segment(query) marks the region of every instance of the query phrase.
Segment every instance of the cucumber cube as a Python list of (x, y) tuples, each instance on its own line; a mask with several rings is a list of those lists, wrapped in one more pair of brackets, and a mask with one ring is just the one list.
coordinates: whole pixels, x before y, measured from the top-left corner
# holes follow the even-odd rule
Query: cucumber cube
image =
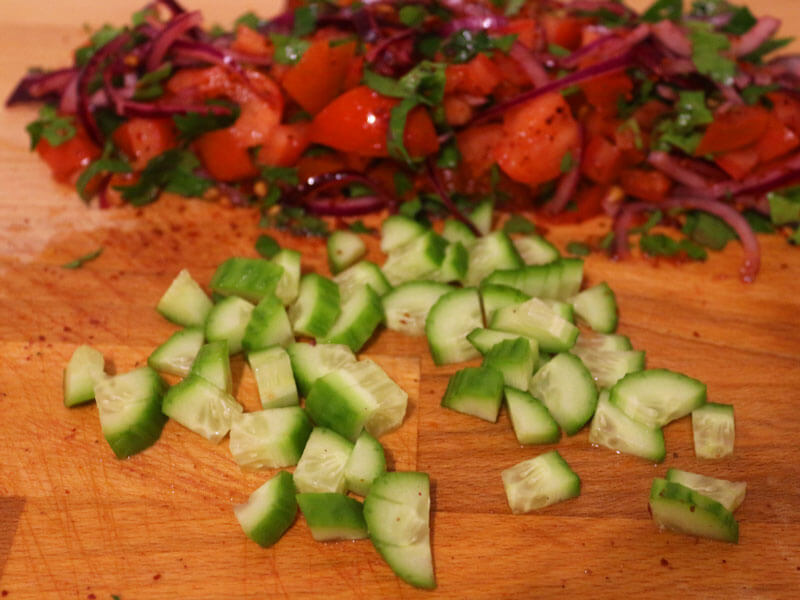
[(320, 341), (327, 343), (340, 343), (346, 345), (354, 352), (358, 352), (371, 337), (376, 329), (383, 319), (383, 310), (380, 296), (369, 285), (364, 285), (358, 290), (354, 291), (348, 299), (342, 304), (340, 313), (336, 321), (326, 335)]
[(560, 436), (560, 430), (558, 425), (542, 402), (528, 393), (511, 387), (505, 387), (504, 394), (510, 420), (517, 439), (520, 444), (546, 444), (558, 442)]
[(233, 257), (220, 264), (212, 277), (210, 284), (211, 289), (218, 294), (225, 296), (238, 296), (253, 303), (257, 303), (265, 297), (274, 295), (275, 291), (283, 273), (283, 268), (274, 262), (260, 258)]
[(205, 379), (197, 375), (191, 375), (169, 389), (163, 400), (163, 413), (194, 432), (214, 443), (219, 443), (227, 434), (235, 417), (243, 412), (243, 408), (236, 399)]
[(538, 298), (532, 298), (522, 304), (508, 306), (501, 308), (494, 313), (490, 321), (490, 328), (508, 332), (536, 339), (540, 349), (546, 352), (562, 352), (570, 349), (574, 344), (578, 336), (579, 331), (577, 327), (553, 311), (548, 305)]
[(202, 346), (198, 352), (190, 370), (190, 374), (202, 377), (230, 395), (232, 392), (232, 377), (228, 347), (226, 340), (222, 340), (214, 342), (210, 342)]
[(717, 459), (733, 455), (734, 450), (735, 432), (734, 410), (732, 405), (727, 405), (715, 403), (707, 403), (691, 412), (695, 453), (698, 458), (711, 459)]
[(313, 384), (306, 400), (306, 407), (312, 419), (317, 425), (329, 428), (352, 441), (356, 440), (372, 413), (378, 406), (378, 402), (369, 391), (363, 388), (356, 377), (345, 369), (337, 369), (318, 379)]
[(614, 405), (608, 401), (608, 392), (603, 392), (600, 398), (591, 425), (589, 436), (589, 442), (594, 445), (603, 446), (615, 451), (640, 457), (655, 462), (662, 462), (665, 457), (665, 446), (663, 433), (660, 428), (650, 428), (632, 419)]
[(625, 375), (610, 391), (610, 401), (630, 417), (652, 428), (662, 427), (672, 421), (687, 415), (706, 403), (706, 386), (701, 382), (685, 375), (664, 369), (650, 369)]
[(534, 361), (529, 342), (522, 338), (517, 338), (513, 340), (505, 340), (493, 346), (484, 357), (483, 366), (493, 368), (502, 373), (505, 386), (509, 386), (523, 391), (527, 391), (534, 367)]
[(338, 286), (333, 281), (315, 273), (307, 273), (300, 281), (299, 294), (296, 301), (289, 309), (289, 318), (295, 333), (312, 337), (321, 337), (327, 334), (339, 315), (340, 311), (340, 298)]
[(95, 385), (107, 377), (104, 371), (105, 360), (102, 353), (97, 350), (85, 345), (76, 348), (64, 371), (63, 382), (64, 406), (72, 407), (95, 399)]
[(337, 274), (333, 279), (339, 287), (341, 299), (345, 300), (363, 285), (368, 285), (380, 296), (386, 294), (391, 288), (382, 271), (375, 263), (367, 261), (361, 261)]
[(289, 356), (283, 348), (277, 346), (248, 354), (248, 361), (254, 373), (262, 406), (262, 408), (277, 408), (298, 405), (298, 396)]
[(445, 394), (442, 400), (441, 405), (452, 410), (477, 417), (490, 422), (496, 422), (503, 396), (503, 389), (504, 385), (502, 373), (492, 368), (485, 367), (468, 367), (457, 372), (451, 377)]
[(613, 291), (605, 281), (579, 293), (570, 299), (578, 317), (587, 323), (592, 330), (602, 333), (610, 334), (616, 330), (618, 320), (616, 299)]
[(205, 337), (210, 342), (223, 340), (227, 342), (229, 352), (234, 355), (242, 350), (242, 343), (248, 323), (255, 307), (249, 302), (237, 296), (230, 296), (219, 301), (210, 311), (205, 326)]
[(731, 512), (724, 508), (720, 503), (678, 483), (659, 478), (655, 478), (651, 489), (649, 505), (653, 519), (660, 528), (690, 535), (734, 543), (738, 543), (738, 525)]
[(230, 450), (234, 459), (241, 467), (253, 469), (270, 468), (279, 468), (296, 465), (301, 456), (312, 429), (312, 425), (304, 410), (298, 406), (269, 409), (243, 414), (234, 419), (230, 433)]
[(501, 474), (509, 505), (514, 514), (527, 513), (579, 495), (581, 483), (579, 478), (557, 451), (553, 450), (522, 462), (505, 470)]
[(182, 269), (178, 274), (159, 301), (156, 308), (159, 313), (170, 321), (185, 327), (202, 327), (213, 304), (207, 295), (186, 269)]
[(148, 365), (158, 371), (184, 377), (188, 374), (195, 359), (204, 341), (204, 332), (202, 328), (187, 328), (176, 332), (165, 342), (155, 349), (148, 358)]
[(309, 437), (294, 473), (294, 480), (298, 491), (302, 493), (308, 492), (319, 493), (329, 492), (341, 494), (345, 492), (346, 486), (345, 468), (353, 449), (353, 443), (331, 430), (323, 427), (315, 427)]
[(345, 468), (345, 477), (347, 490), (362, 496), (366, 496), (374, 480), (386, 471), (386, 463), (384, 450), (379, 441), (365, 430), (357, 439)]
[(529, 390), (531, 394), (542, 401), (567, 435), (574, 435), (591, 419), (597, 405), (598, 393), (591, 375), (578, 357), (568, 353), (561, 353), (554, 357), (537, 371), (531, 380)]
[(672, 468), (667, 471), (666, 480), (681, 484), (693, 490), (718, 502), (731, 512), (736, 511), (744, 500), (746, 492), (746, 482), (736, 482), (702, 475)]
[(364, 520), (362, 503), (343, 494), (331, 493), (299, 493), (296, 498), (298, 505), (306, 520), (314, 540), (319, 541), (348, 540), (364, 539), (368, 537), (367, 527)]
[(274, 264), (283, 267), (283, 272), (279, 280), (275, 290), (275, 295), (282, 303), (285, 306), (292, 304), (297, 298), (299, 291), (299, 284), (301, 276), (301, 256), (300, 252), (290, 249), (282, 249), (271, 259)]
[(245, 351), (251, 352), (277, 345), (286, 347), (295, 341), (289, 318), (281, 301), (276, 296), (268, 296), (261, 300), (252, 311), (242, 338), (242, 346)]
[(339, 344), (319, 344), (313, 345), (301, 342), (292, 344), (287, 348), (296, 382), (301, 395), (308, 396), (313, 383), (319, 378), (339, 368), (356, 362), (356, 357), (347, 346)]
[(234, 506), (234, 513), (246, 535), (262, 547), (269, 547), (278, 541), (294, 522), (297, 511), (297, 503), (292, 475), (285, 471), (280, 471), (252, 493), (246, 503)]
[(366, 246), (363, 240), (354, 232), (343, 230), (337, 230), (330, 234), (327, 241), (328, 265), (332, 274), (337, 274), (358, 261), (366, 254)]

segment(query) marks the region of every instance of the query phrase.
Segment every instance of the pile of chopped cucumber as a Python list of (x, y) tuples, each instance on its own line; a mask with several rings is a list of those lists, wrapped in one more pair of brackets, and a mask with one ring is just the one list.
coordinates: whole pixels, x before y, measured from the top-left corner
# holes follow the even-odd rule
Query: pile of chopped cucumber
[[(553, 444), (589, 426), (589, 443), (658, 463), (666, 457), (663, 426), (691, 414), (696, 457), (719, 459), (734, 453), (733, 406), (706, 402), (706, 385), (688, 376), (664, 369), (645, 369), (645, 352), (633, 349), (628, 338), (615, 333), (618, 320), (615, 294), (605, 282), (582, 290), (583, 261), (562, 257), (554, 246), (535, 233), (512, 238), (502, 230), (491, 231), (492, 207), (482, 205), (472, 214), (480, 237), (458, 220), (446, 220), (441, 234), (407, 217), (395, 214), (382, 222), (381, 249), (388, 255), (383, 267), (365, 260), (365, 243), (353, 232), (335, 232), (326, 245), (332, 279), (317, 273), (301, 273), (301, 255), (295, 250), (281, 249), (269, 259), (236, 257), (223, 261), (210, 280), (211, 298), (185, 269), (178, 274), (157, 304), (157, 312), (181, 328), (150, 354), (146, 366), (114, 376), (107, 376), (103, 354), (85, 345), (76, 349), (64, 372), (64, 404), (70, 408), (96, 399), (102, 432), (117, 458), (127, 458), (156, 443), (168, 418), (216, 444), (228, 437), (232, 460), (246, 469), (281, 469), (233, 510), (246, 535), (263, 547), (274, 545), (295, 521), (299, 507), (315, 541), (369, 539), (398, 576), (418, 588), (436, 587), (430, 541), (430, 487), (427, 473), (387, 471), (381, 436), (403, 425), (408, 396), (374, 361), (356, 356), (381, 325), (404, 334), (426, 336), (433, 361), (438, 365), (474, 361), (452, 375), (441, 403), (447, 409), (495, 423), (504, 403), (517, 439), (521, 445)], [(648, 507), (660, 528), (731, 542), (738, 541), (738, 526), (732, 514), (744, 499), (745, 485), (673, 469), (654, 481)], [(557, 451), (552, 449), (504, 470), (501, 477), (512, 513), (526, 513), (580, 495), (581, 480)], [(243, 351), (257, 385), (262, 410), (246, 412), (233, 395), (230, 356)], [(161, 374), (182, 378), (170, 387)]]

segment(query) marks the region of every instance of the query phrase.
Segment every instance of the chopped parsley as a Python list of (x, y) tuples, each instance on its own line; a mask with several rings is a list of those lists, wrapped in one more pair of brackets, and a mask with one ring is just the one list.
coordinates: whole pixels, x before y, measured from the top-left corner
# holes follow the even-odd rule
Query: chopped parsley
[(260, 22), (259, 18), (254, 12), (250, 11), (243, 14), (237, 18), (234, 22), (234, 29), (238, 28), (238, 26), (242, 25), (254, 30), (258, 29)]
[(645, 234), (640, 237), (639, 244), (641, 251), (649, 256), (658, 257), (675, 257), (682, 253), (694, 260), (705, 260), (707, 257), (707, 252), (700, 246), (694, 242), (688, 239), (676, 240), (663, 234)]
[(377, 231), (373, 228), (368, 226), (361, 220), (356, 220), (348, 225), (349, 230), (355, 233), (372, 234)]
[(260, 224), (263, 227), (273, 227), (281, 230), (288, 231), (296, 235), (323, 237), (327, 236), (329, 232), (328, 225), (323, 219), (307, 214), (303, 207), (297, 206), (283, 206), (280, 210), (263, 215)]
[(708, 23), (696, 21), (688, 21), (686, 25), (689, 32), (689, 38), (692, 48), (692, 60), (699, 73), (708, 76), (717, 82), (727, 85), (732, 84), (736, 71), (736, 63), (722, 52), (730, 49), (730, 40), (724, 35), (713, 31), (712, 26)]
[(682, 231), (688, 238), (700, 245), (719, 251), (723, 249), (729, 241), (738, 239), (738, 237), (732, 228), (721, 219), (708, 213), (700, 211), (693, 211), (688, 214), (684, 225)]
[(782, 225), (800, 222), (800, 186), (797, 186), (777, 191), (770, 192), (767, 196), (770, 210), (770, 219), (774, 225)]
[(299, 61), (310, 46), (311, 42), (297, 37), (276, 33), (271, 33), (270, 38), (274, 46), (274, 54), (273, 58), (276, 63), (284, 65), (294, 65)]
[(536, 228), (535, 224), (525, 217), (517, 214), (511, 214), (504, 224), (503, 227), (503, 231), (507, 234), (518, 233), (525, 234), (536, 233)]
[(395, 190), (395, 194), (398, 198), (402, 198), (414, 190), (414, 185), (411, 179), (406, 174), (401, 171), (396, 171), (393, 176), (393, 181)]
[(62, 268), (67, 269), (77, 269), (81, 267), (86, 263), (96, 259), (101, 255), (103, 251), (103, 246), (93, 251), (77, 258), (67, 262), (61, 265)]
[(279, 243), (271, 236), (266, 234), (260, 234), (255, 243), (255, 250), (264, 258), (270, 259), (281, 250)]
[(190, 112), (183, 115), (175, 114), (172, 118), (178, 132), (180, 139), (185, 142), (191, 141), (203, 134), (215, 130), (224, 128), (233, 124), (239, 116), (240, 110), (239, 106), (233, 103), (222, 100), (209, 100), (206, 104), (221, 106), (226, 108), (230, 111), (225, 114)]
[(656, 139), (655, 148), (668, 151), (672, 145), (689, 154), (693, 154), (703, 135), (698, 128), (713, 122), (713, 115), (707, 106), (704, 91), (684, 91), (679, 93), (679, 97), (675, 105), (676, 114), (670, 119), (663, 120), (655, 127)]
[(89, 44), (81, 47), (76, 50), (74, 55), (76, 65), (80, 67), (85, 66), (97, 51), (111, 41), (123, 33), (122, 29), (106, 24), (94, 32), (90, 37)]
[(641, 16), (642, 21), (654, 23), (665, 20), (679, 21), (682, 15), (682, 10), (683, 0), (656, 0)]
[(758, 65), (762, 64), (765, 56), (790, 44), (796, 39), (793, 37), (786, 38), (774, 38), (766, 40), (754, 51), (741, 57), (744, 60)]
[(74, 121), (74, 117), (59, 115), (55, 107), (51, 105), (47, 104), (40, 108), (37, 119), (26, 126), (26, 129), (30, 137), (30, 150), (35, 149), (42, 137), (52, 146), (57, 147), (73, 138), (77, 132)]
[(416, 27), (424, 21), (427, 15), (427, 13), (424, 7), (419, 5), (409, 4), (402, 6), (398, 12), (398, 18), (403, 24), (409, 27)]
[(103, 156), (88, 165), (79, 176), (76, 183), (76, 190), (83, 201), (88, 202), (91, 195), (87, 189), (88, 185), (95, 177), (105, 173), (128, 173), (132, 171), (130, 165), (124, 160), (107, 156)]
[(746, 87), (741, 90), (741, 95), (744, 101), (749, 105), (754, 105), (760, 102), (763, 97), (768, 93), (780, 89), (779, 84), (759, 85), (752, 84)]
[(441, 48), (445, 56), (453, 63), (464, 63), (471, 60), (480, 52), (491, 56), (494, 49), (507, 53), (516, 39), (517, 34), (510, 34), (491, 38), (485, 30), (475, 32), (465, 29), (454, 33)]
[(461, 159), (461, 155), (455, 142), (451, 141), (442, 147), (436, 163), (439, 168), (448, 169), (452, 169), (457, 167)]
[(164, 87), (160, 84), (171, 75), (173, 70), (171, 62), (166, 62), (158, 68), (144, 75), (137, 81), (133, 99), (138, 101), (147, 100), (151, 100), (162, 96), (164, 92)]
[(588, 256), (591, 252), (590, 246), (583, 242), (575, 241), (570, 241), (566, 246), (566, 251), (570, 254), (576, 256)]
[(561, 173), (567, 173), (572, 170), (575, 164), (575, 161), (571, 151), (568, 150), (563, 156), (560, 165), (560, 169)]
[(150, 160), (142, 172), (138, 181), (131, 185), (115, 187), (126, 201), (138, 206), (153, 202), (161, 192), (165, 191), (188, 197), (200, 197), (213, 185), (212, 181), (195, 173), (200, 166), (200, 161), (191, 151), (183, 149), (170, 149)]

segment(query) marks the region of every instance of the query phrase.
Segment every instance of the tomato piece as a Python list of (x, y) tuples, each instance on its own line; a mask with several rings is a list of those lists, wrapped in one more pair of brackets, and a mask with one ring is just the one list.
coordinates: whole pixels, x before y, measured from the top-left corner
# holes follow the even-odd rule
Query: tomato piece
[(601, 136), (612, 139), (615, 138), (616, 134), (623, 122), (621, 120), (593, 110), (582, 119), (587, 133), (590, 135)]
[(621, 97), (629, 101), (634, 86), (630, 78), (624, 73), (613, 73), (584, 82), (580, 86), (589, 104), (603, 115), (614, 116), (618, 114), (618, 104)]
[(176, 145), (175, 129), (171, 119), (163, 118), (132, 118), (119, 126), (112, 135), (113, 141), (131, 161), (132, 168), (137, 171), (143, 169), (151, 159)]
[(529, 18), (516, 18), (504, 26), (497, 29), (497, 32), (501, 34), (516, 34), (519, 42), (530, 49), (535, 49), (538, 45), (540, 37), (539, 26), (537, 20)]
[(763, 134), (768, 124), (769, 113), (763, 107), (742, 105), (732, 107), (726, 111), (715, 115), (714, 120), (708, 127), (695, 151), (695, 155), (700, 156), (725, 152), (742, 148), (756, 142)]
[(755, 145), (731, 151), (717, 155), (714, 160), (718, 166), (735, 179), (741, 179), (751, 172), (755, 168), (759, 161), (759, 154), (755, 146)]
[(623, 156), (618, 147), (601, 136), (591, 136), (584, 151), (584, 157), (582, 163), (582, 173), (587, 177), (598, 183), (609, 184), (613, 182), (618, 178), (623, 166)]
[(800, 99), (784, 92), (771, 92), (766, 96), (773, 103), (773, 114), (785, 125), (791, 129), (800, 136)]
[[(387, 140), (391, 111), (400, 101), (383, 96), (365, 86), (360, 86), (346, 92), (335, 99), (316, 115), (312, 123), (311, 141), (331, 147), (344, 152), (350, 152), (364, 156), (388, 157)], [(418, 106), (408, 114), (404, 134), (404, 146), (411, 156), (424, 156), (438, 151), (438, 140), (432, 120), (424, 108)]]
[(572, 224), (582, 222), (603, 213), (603, 202), (609, 192), (610, 187), (603, 185), (589, 185), (579, 189), (574, 200), (575, 206), (575, 210), (566, 210), (560, 213), (553, 215), (543, 214), (542, 217), (546, 219), (549, 223), (558, 224)]
[(661, 116), (670, 111), (672, 109), (666, 104), (657, 100), (650, 100), (638, 108), (634, 113), (634, 118), (642, 130), (651, 130)]
[(229, 128), (209, 132), (200, 136), (195, 140), (194, 145), (198, 155), (205, 168), (213, 178), (222, 181), (233, 181), (253, 177), (258, 173), (246, 146), (242, 144), (239, 136)]
[(782, 123), (776, 116), (770, 115), (768, 121), (768, 125), (764, 134), (756, 145), (756, 149), (760, 162), (766, 162), (782, 156), (793, 150), (800, 145), (800, 141), (797, 134), (790, 128)]
[(243, 25), (239, 25), (236, 30), (236, 35), (234, 40), (231, 45), (231, 49), (237, 52), (258, 56), (266, 56), (272, 53), (271, 47), (268, 43), (266, 37), (248, 26)]
[(665, 175), (658, 171), (635, 168), (629, 168), (622, 171), (620, 177), (620, 183), (625, 192), (629, 195), (651, 202), (658, 202), (664, 199), (670, 191), (672, 184), (671, 180)]
[(365, 58), (364, 56), (358, 56), (353, 58), (350, 63), (343, 82), (343, 91), (346, 91), (358, 86), (363, 78), (363, 69)]
[(298, 63), (290, 68), (283, 77), (282, 84), (287, 93), (304, 109), (314, 115), (343, 91), (346, 78), (356, 51), (356, 43), (353, 41), (331, 47), (330, 41), (322, 39), (312, 43)]
[(261, 164), (273, 166), (293, 166), (310, 144), (310, 130), (311, 124), (307, 121), (290, 124), (282, 124), (275, 127), (269, 138), (259, 149), (256, 160)]
[(495, 161), (493, 150), (499, 143), (503, 136), (503, 127), (499, 124), (485, 124), (472, 126), (461, 131), (455, 136), (458, 149), (462, 157), (462, 162), (473, 178), (478, 179), (491, 168)]
[(448, 65), (446, 69), (446, 93), (459, 92), (479, 96), (488, 96), (503, 79), (503, 74), (496, 64), (484, 54), (480, 53), (466, 63)]
[(297, 163), (298, 178), (301, 182), (306, 180), (307, 178), (330, 172), (342, 171), (345, 167), (345, 163), (341, 155), (333, 153), (330, 153), (317, 156), (305, 156), (299, 159)]
[(546, 33), (549, 42), (571, 50), (574, 50), (580, 47), (582, 41), (583, 27), (588, 23), (587, 20), (573, 17), (560, 17), (552, 15), (545, 15), (543, 18), (543, 23)]
[(71, 183), (78, 175), (83, 170), (94, 160), (100, 156), (101, 150), (89, 137), (83, 128), (78, 126), (75, 134), (72, 138), (57, 146), (52, 146), (45, 138), (41, 138), (35, 148), (40, 157), (47, 163), (51, 170), (53, 177), (60, 182)]
[(494, 157), (499, 166), (508, 176), (516, 181), (530, 185), (535, 185), (557, 178), (561, 173), (561, 166), (564, 155), (578, 144), (580, 135), (578, 124), (571, 114), (570, 108), (560, 93), (550, 93), (536, 98), (509, 112), (504, 116), (503, 127), (503, 135), (494, 148)]
[(443, 107), (447, 123), (453, 126), (458, 126), (463, 125), (470, 121), (474, 113), (472, 106), (462, 96), (456, 95), (449, 95), (444, 98)]

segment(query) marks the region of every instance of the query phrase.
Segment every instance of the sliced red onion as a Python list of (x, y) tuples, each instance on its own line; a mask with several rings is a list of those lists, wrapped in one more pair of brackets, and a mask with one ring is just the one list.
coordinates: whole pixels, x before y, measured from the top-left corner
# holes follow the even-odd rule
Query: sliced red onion
[(732, 45), (735, 56), (743, 56), (754, 51), (766, 41), (774, 35), (780, 27), (781, 21), (775, 18), (767, 16), (758, 19), (756, 24), (748, 31), (734, 41)]
[(656, 91), (661, 98), (671, 101), (676, 101), (679, 97), (678, 93), (671, 87), (667, 85), (661, 84), (656, 84)]
[(157, 3), (163, 4), (166, 8), (168, 8), (173, 15), (178, 15), (188, 12), (175, 0), (156, 0), (156, 4)]
[(74, 114), (77, 112), (78, 102), (78, 85), (79, 75), (76, 71), (76, 73), (63, 91), (59, 103), (59, 110), (64, 113), (70, 114)]
[(550, 80), (549, 76), (543, 65), (536, 57), (532, 51), (525, 46), (520, 41), (515, 41), (510, 48), (509, 54), (519, 65), (534, 86), (538, 88), (547, 84)]
[(577, 144), (572, 150), (573, 167), (567, 173), (562, 176), (551, 199), (548, 200), (542, 207), (545, 212), (549, 214), (557, 214), (563, 212), (569, 202), (574, 196), (577, 190), (580, 180), (583, 157), (584, 133), (583, 127), (579, 127), (579, 139)]
[(760, 195), (787, 185), (800, 181), (800, 152), (792, 155), (773, 168), (753, 174), (739, 181), (724, 181), (711, 186), (709, 195), (714, 198), (729, 197), (744, 195)]
[(486, 14), (468, 16), (454, 19), (447, 23), (440, 29), (439, 33), (444, 36), (448, 36), (463, 30), (466, 30), (474, 32), (495, 30), (504, 27), (508, 25), (508, 19), (502, 16), (490, 13)]
[(463, 214), (453, 202), (443, 185), (439, 177), (432, 159), (426, 161), (429, 178), (437, 194), (441, 199), (444, 204), (454, 217), (466, 225), (474, 234), (478, 236), (482, 235), (474, 223)]
[(637, 13), (623, 4), (607, 0), (575, 0), (564, 7), (569, 13), (580, 12), (584, 12), (607, 11), (619, 16), (628, 16), (635, 17)]
[[(286, 200), (292, 204), (308, 206), (312, 210), (332, 209), (337, 204), (336, 212), (316, 213), (320, 214), (337, 214), (341, 216), (346, 216), (347, 206), (353, 203), (353, 207), (372, 205), (375, 202), (365, 203), (356, 202), (358, 198), (344, 200), (338, 199), (312, 199), (311, 195), (326, 191), (338, 189), (356, 183), (366, 186), (373, 190), (374, 194), (368, 198), (380, 199), (380, 206), (365, 212), (373, 212), (387, 207), (391, 209), (396, 205), (396, 199), (384, 191), (379, 185), (363, 174), (356, 171), (344, 170), (331, 172), (309, 177), (287, 193)], [(365, 214), (364, 211), (352, 214)]]
[(52, 98), (58, 98), (63, 92), (77, 73), (77, 68), (64, 68), (44, 73), (33, 73), (22, 78), (6, 100), (6, 106)]
[(97, 50), (89, 60), (80, 75), (77, 84), (78, 91), (77, 114), (80, 121), (93, 141), (101, 145), (103, 141), (103, 136), (92, 113), (89, 86), (100, 69), (108, 58), (120, 55), (123, 48), (130, 40), (132, 35), (128, 32), (124, 32), (119, 35)]
[(766, 69), (773, 78), (781, 77), (788, 75), (800, 80), (800, 55), (786, 55), (774, 59), (769, 62)]
[(650, 26), (653, 35), (661, 44), (672, 52), (682, 57), (690, 57), (692, 53), (692, 49), (691, 44), (685, 32), (680, 26), (669, 20), (664, 20)]
[(681, 163), (681, 160), (665, 152), (659, 151), (653, 151), (649, 155), (647, 160), (651, 165), (671, 178), (695, 190), (702, 189), (707, 189), (712, 183), (702, 175)]
[(640, 213), (658, 210), (658, 205), (641, 202), (624, 204), (617, 214), (613, 227), (614, 239), (613, 255), (619, 259), (624, 259), (630, 256), (630, 249), (628, 245), (628, 233)]
[(162, 30), (158, 35), (153, 42), (152, 48), (146, 62), (146, 70), (152, 71), (158, 68), (163, 62), (171, 46), (181, 37), (186, 33), (195, 27), (199, 26), (202, 22), (202, 15), (199, 10), (190, 12), (185, 12), (173, 18)]
[(744, 100), (742, 98), (733, 86), (721, 84), (718, 84), (717, 86), (726, 102), (731, 105), (740, 105), (744, 104)]
[(651, 34), (650, 26), (642, 24), (627, 33), (615, 30), (578, 49), (561, 60), (560, 64), (566, 68), (573, 68), (581, 61), (601, 53), (617, 55), (628, 51), (634, 46), (647, 39)]
[(386, 208), (386, 199), (379, 196), (365, 196), (353, 198), (313, 198), (305, 200), (303, 205), (307, 210), (313, 214), (327, 216), (339, 216), (343, 217), (364, 215), (380, 211)]

